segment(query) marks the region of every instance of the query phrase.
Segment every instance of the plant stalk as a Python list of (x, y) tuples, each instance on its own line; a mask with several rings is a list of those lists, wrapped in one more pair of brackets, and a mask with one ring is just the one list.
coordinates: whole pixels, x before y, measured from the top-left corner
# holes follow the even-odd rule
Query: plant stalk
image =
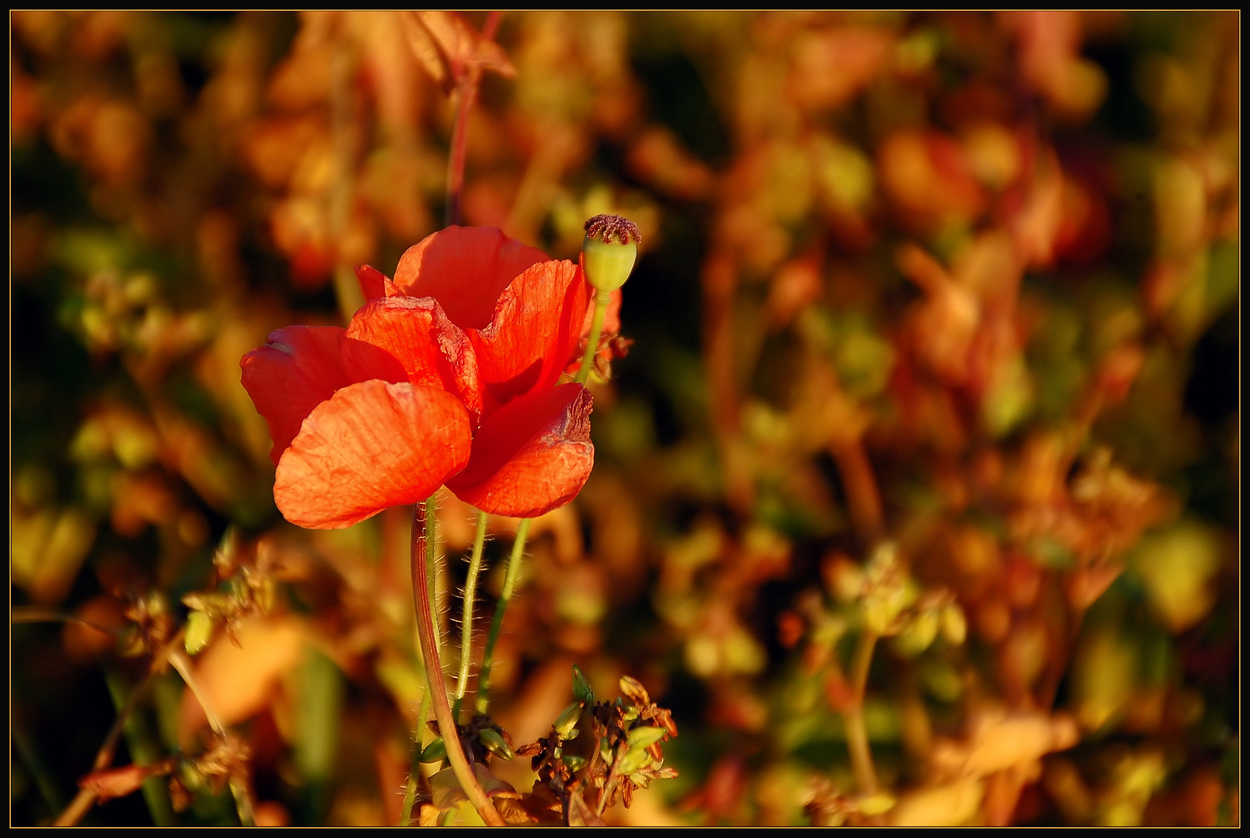
[(594, 359), (597, 352), (601, 334), (606, 315), (606, 310), (611, 294), (597, 290), (595, 298), (595, 307), (587, 344), (577, 373), (574, 379), (574, 383), (585, 384), (594, 365)]
[(852, 707), (844, 713), (848, 749), (857, 786), (861, 794), (872, 794), (877, 791), (878, 783), (864, 720), (864, 700), (869, 668), (878, 636), (873, 632), (865, 629), (859, 636), (851, 666), (851, 683), (854, 699)]
[(472, 653), (472, 630), (477, 584), (481, 569), (486, 530), (486, 513), (478, 510), (475, 538), (464, 590), (461, 629), (461, 649), (460, 664), (456, 690), (455, 713), (458, 717), (461, 703), (467, 691)]
[(477, 781), (473, 768), (469, 764), (460, 743), (458, 728), (447, 695), (443, 679), (438, 634), (434, 623), (431, 593), (433, 568), (429, 555), (436, 540), (433, 497), (425, 502), (414, 506), (411, 553), (415, 613), (420, 644), (433, 708), (452, 769), (464, 792), (486, 824), (501, 826), (506, 824)]
[(482, 665), (479, 673), (476, 709), (479, 714), (487, 713), (489, 697), (489, 684), (495, 646), (501, 631), (504, 614), (513, 594), (522, 558), (531, 519), (523, 519), (519, 524), (506, 572), (505, 580), (485, 648)]

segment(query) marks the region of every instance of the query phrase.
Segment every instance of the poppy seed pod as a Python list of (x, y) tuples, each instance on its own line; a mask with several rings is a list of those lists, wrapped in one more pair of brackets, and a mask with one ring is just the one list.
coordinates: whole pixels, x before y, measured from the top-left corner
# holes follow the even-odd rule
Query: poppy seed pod
[(583, 245), (583, 270), (588, 281), (599, 293), (606, 294), (621, 287), (628, 278), (634, 266), (641, 237), (638, 227), (632, 222), (619, 216), (603, 214), (590, 218), (585, 225), (586, 234)]

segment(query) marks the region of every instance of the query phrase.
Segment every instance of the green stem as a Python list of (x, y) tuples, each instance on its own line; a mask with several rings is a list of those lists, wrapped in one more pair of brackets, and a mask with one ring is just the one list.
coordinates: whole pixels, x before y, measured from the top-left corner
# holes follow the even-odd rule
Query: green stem
[(423, 751), (423, 733), (425, 729), (431, 702), (431, 691), (427, 689), (424, 693), (420, 703), (413, 745), (409, 776), (406, 784), (400, 826), (411, 826), (412, 813), (421, 781), (421, 766), (420, 757)]
[(573, 383), (585, 384), (594, 365), (594, 358), (597, 353), (600, 338), (611, 293), (597, 291), (595, 298), (595, 308), (586, 348)]
[(523, 519), (519, 525), (506, 572), (505, 580), (487, 641), (480, 671), (476, 709), (479, 714), (487, 713), (489, 697), (489, 683), (495, 646), (500, 634), (505, 611), (513, 594), (521, 563), (525, 544), (531, 519)]
[(467, 690), (472, 653), (472, 627), (478, 577), (481, 569), (486, 530), (486, 513), (479, 510), (477, 516), (476, 533), (464, 590), (461, 632), (461, 653), (454, 711), (458, 719), (460, 706)]
[[(162, 762), (162, 749), (143, 720), (142, 714), (129, 713), (123, 725), (124, 734), (132, 762), (141, 766), (154, 766)], [(172, 826), (176, 824), (168, 793), (168, 786), (163, 777), (155, 774), (143, 780), (141, 790), (155, 826)], [(126, 706), (128, 697), (134, 690), (119, 670), (110, 667), (105, 669), (105, 681), (116, 710), (119, 711)]]
[(439, 650), (439, 636), (434, 623), (431, 590), (433, 586), (433, 563), (428, 559), (437, 538), (434, 511), (434, 497), (414, 506), (411, 554), (415, 612), (419, 638), (427, 679), (428, 689), (439, 728), (453, 772), (469, 800), (487, 824), (501, 826), (505, 823), (478, 782), (461, 746), (458, 729), (446, 692)]
[(864, 701), (868, 672), (878, 636), (873, 632), (865, 629), (859, 636), (851, 666), (851, 687), (853, 691), (854, 701), (852, 708), (845, 713), (847, 743), (857, 787), (862, 794), (872, 794), (876, 792), (878, 784), (864, 721)]

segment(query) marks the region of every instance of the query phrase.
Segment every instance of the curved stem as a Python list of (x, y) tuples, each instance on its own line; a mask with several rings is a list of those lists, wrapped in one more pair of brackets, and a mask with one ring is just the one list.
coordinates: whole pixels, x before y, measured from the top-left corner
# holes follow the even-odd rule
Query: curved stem
[(461, 651), (460, 664), (456, 690), (455, 714), (458, 718), (459, 708), (467, 690), (472, 652), (472, 629), (477, 583), (481, 568), (486, 530), (486, 513), (478, 510), (475, 538), (464, 590), (461, 631)]
[(853, 691), (854, 701), (852, 708), (845, 712), (846, 737), (856, 783), (862, 795), (876, 793), (878, 784), (864, 721), (864, 702), (868, 673), (877, 637), (873, 631), (864, 630), (859, 636), (851, 666), (851, 687)]
[(431, 544), (436, 538), (434, 522), (434, 501), (432, 497), (423, 504), (418, 504), (414, 507), (411, 548), (414, 601), (419, 640), (425, 667), (428, 687), (435, 715), (453, 772), (469, 800), (488, 825), (506, 825), (504, 821), (478, 783), (473, 769), (468, 763), (461, 745), (458, 731), (443, 681), (438, 635), (434, 624), (431, 591), (433, 576), (433, 565), (428, 560)]
[(480, 669), (476, 709), (479, 714), (487, 713), (489, 697), (489, 683), (495, 645), (500, 634), (505, 611), (513, 593), (521, 562), (531, 518), (520, 521), (506, 572), (505, 580), (485, 648), (482, 665)]
[(574, 383), (582, 384), (586, 382), (593, 367), (606, 314), (606, 310), (611, 294), (597, 290), (595, 298), (595, 307), (587, 344), (577, 373), (574, 379)]
[(420, 757), (423, 751), (423, 732), (426, 728), (426, 722), (431, 704), (430, 691), (427, 689), (422, 697), (419, 707), (416, 727), (413, 742), (413, 748), (410, 764), (409, 778), (406, 784), (401, 815), (400, 826), (407, 826), (411, 825), (413, 807), (416, 804), (422, 781)]

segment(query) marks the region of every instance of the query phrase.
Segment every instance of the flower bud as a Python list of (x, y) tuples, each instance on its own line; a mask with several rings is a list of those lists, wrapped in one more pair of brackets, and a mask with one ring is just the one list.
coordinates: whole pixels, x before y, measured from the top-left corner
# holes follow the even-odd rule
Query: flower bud
[(189, 655), (195, 655), (207, 645), (212, 637), (214, 626), (212, 617), (203, 611), (191, 611), (188, 617), (184, 641), (185, 649)]
[(584, 674), (575, 663), (572, 668), (573, 670), (573, 693), (575, 698), (580, 702), (590, 704), (594, 704), (594, 694)]
[(941, 632), (947, 642), (953, 645), (962, 645), (966, 639), (967, 629), (966, 619), (962, 610), (956, 603), (950, 603), (941, 610)]
[(643, 726), (635, 728), (628, 733), (628, 741), (631, 749), (645, 749), (658, 742), (666, 735), (666, 731), (659, 727)]
[(568, 740), (576, 737), (576, 726), (583, 706), (581, 702), (574, 702), (565, 708), (553, 725), (555, 732), (563, 739)]
[(905, 624), (897, 637), (896, 647), (906, 655), (913, 658), (924, 652), (936, 639), (939, 629), (939, 616), (937, 612), (929, 610), (923, 610), (914, 614)]
[(420, 756), (419, 761), (423, 763), (429, 763), (440, 762), (448, 758), (445, 743), (440, 736), (427, 745), (423, 750)]
[(507, 742), (499, 732), (491, 728), (486, 728), (479, 731), (478, 738), (480, 743), (492, 753), (506, 760), (510, 760), (514, 758), (514, 753)]
[(641, 237), (638, 227), (632, 222), (619, 216), (605, 214), (593, 217), (586, 222), (582, 264), (585, 275), (590, 284), (601, 294), (606, 294), (621, 287), (628, 278), (634, 266)]

